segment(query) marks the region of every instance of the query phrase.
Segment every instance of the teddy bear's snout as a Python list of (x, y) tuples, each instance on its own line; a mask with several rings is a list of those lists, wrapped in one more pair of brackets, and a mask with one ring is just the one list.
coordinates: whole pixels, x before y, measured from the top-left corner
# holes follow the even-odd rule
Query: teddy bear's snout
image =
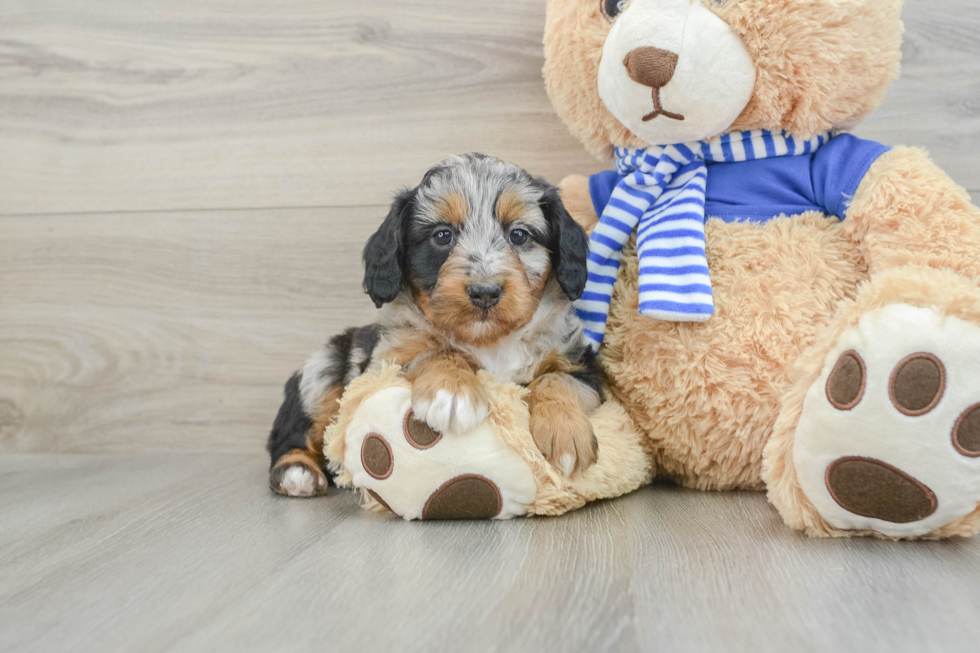
[[(733, 123), (749, 103), (755, 86), (755, 63), (740, 35), (704, 2), (693, 0), (633, 0), (615, 20), (604, 41), (598, 71), (589, 71), (587, 83), (598, 85), (599, 97), (612, 116), (643, 142), (658, 145), (699, 141), (718, 134)], [(579, 100), (568, 97), (573, 107)]]
[(631, 79), (639, 84), (656, 89), (662, 88), (668, 84), (673, 77), (678, 61), (678, 55), (669, 51), (653, 47), (640, 47), (629, 52), (623, 62)]

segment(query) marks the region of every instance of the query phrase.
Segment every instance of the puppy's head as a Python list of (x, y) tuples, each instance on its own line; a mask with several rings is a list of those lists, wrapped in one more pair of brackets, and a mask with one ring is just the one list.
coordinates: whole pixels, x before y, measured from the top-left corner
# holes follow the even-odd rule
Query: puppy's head
[(564, 209), (556, 188), (534, 178), (515, 165), (476, 153), (452, 158), (429, 170), (419, 186), (398, 195), (386, 220), (364, 249), (365, 276), (364, 288), (378, 307), (393, 300), (401, 293), (408, 293), (432, 324), (464, 342), (486, 346), (528, 323), (534, 314), (550, 279), (556, 281), (569, 299), (577, 299), (583, 291), (587, 276), (586, 260), (588, 244), (585, 234)]

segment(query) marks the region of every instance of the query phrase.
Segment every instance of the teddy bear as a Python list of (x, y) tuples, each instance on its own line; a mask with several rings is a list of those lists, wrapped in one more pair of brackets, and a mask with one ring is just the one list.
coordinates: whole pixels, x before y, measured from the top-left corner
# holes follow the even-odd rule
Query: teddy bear
[(878, 105), (900, 69), (901, 0), (548, 0), (544, 76), (555, 111), (591, 153), (604, 160), (615, 159), (615, 169), (589, 178), (570, 176), (561, 183), (563, 200), (575, 219), (591, 232), (590, 283), (580, 309), (609, 378), (612, 393), (648, 439), (656, 474), (688, 487), (708, 490), (763, 489), (788, 525), (814, 536), (874, 535), (891, 538), (931, 538), (975, 534), (980, 525), (980, 213), (968, 196), (919, 149), (867, 142), (846, 133)]
[(413, 518), (557, 515), (594, 500), (619, 496), (658, 478), (701, 490), (764, 490), (786, 524), (811, 536), (925, 539), (973, 535), (980, 529), (980, 209), (922, 150), (866, 142), (847, 133), (880, 102), (900, 69), (901, 0), (547, 0), (544, 75), (549, 96), (559, 116), (589, 151), (615, 168), (589, 178), (572, 175), (561, 182), (562, 199), (573, 217), (590, 233), (589, 283), (577, 308), (607, 376), (607, 400), (591, 418), (600, 449), (597, 465), (566, 478), (550, 467), (532, 445), (522, 390), (481, 376), (492, 398), (490, 416), (474, 433), (446, 439), (411, 416), (409, 384), (394, 366), (356, 380), (345, 394), (339, 419), (327, 430), (326, 453), (339, 484), (362, 488), (366, 506)]

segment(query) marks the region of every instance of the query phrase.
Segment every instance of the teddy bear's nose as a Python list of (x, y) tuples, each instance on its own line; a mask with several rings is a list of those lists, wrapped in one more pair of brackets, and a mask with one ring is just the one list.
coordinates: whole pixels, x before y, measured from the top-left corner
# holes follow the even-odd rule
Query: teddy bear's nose
[(662, 88), (672, 79), (678, 60), (678, 55), (672, 52), (653, 47), (640, 47), (629, 52), (624, 60), (624, 64), (631, 79), (640, 84), (653, 88)]

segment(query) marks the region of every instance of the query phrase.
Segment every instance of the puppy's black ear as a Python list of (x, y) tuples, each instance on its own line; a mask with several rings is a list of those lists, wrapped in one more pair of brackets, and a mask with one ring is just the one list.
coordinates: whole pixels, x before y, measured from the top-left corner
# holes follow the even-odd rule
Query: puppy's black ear
[(363, 252), (363, 260), (365, 268), (363, 288), (378, 308), (394, 300), (401, 290), (403, 278), (403, 227), (411, 217), (414, 206), (415, 190), (404, 190), (397, 196), (386, 218), (376, 233), (370, 237)]
[(552, 267), (558, 281), (565, 294), (573, 301), (581, 297), (586, 285), (588, 274), (587, 264), (588, 248), (588, 238), (582, 227), (575, 222), (563, 205), (557, 188), (549, 185), (545, 190), (540, 203), (541, 208), (551, 230), (550, 247)]

